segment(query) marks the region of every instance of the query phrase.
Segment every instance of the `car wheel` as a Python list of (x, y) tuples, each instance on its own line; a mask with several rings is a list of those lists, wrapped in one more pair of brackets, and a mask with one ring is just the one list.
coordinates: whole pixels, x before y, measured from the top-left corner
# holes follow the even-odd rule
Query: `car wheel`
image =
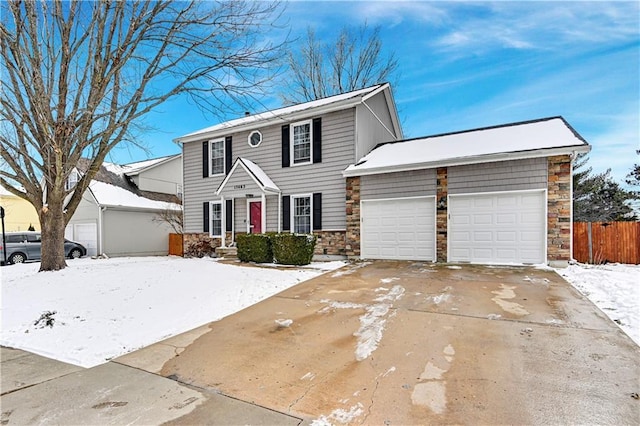
[(82, 255), (82, 251), (79, 249), (75, 248), (74, 250), (73, 248), (69, 254), (69, 258), (74, 259), (80, 258)]
[(26, 258), (26, 257), (23, 253), (17, 252), (18, 253), (13, 253), (8, 260), (9, 263), (14, 264), (20, 264), (25, 262)]

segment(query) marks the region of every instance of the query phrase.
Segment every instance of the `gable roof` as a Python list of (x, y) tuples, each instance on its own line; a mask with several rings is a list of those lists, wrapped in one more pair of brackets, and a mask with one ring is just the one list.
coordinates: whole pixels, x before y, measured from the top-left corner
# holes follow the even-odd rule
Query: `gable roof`
[[(111, 163), (104, 162), (89, 185), (88, 189), (98, 204), (102, 206), (135, 208), (144, 209), (164, 210), (169, 209), (175, 210), (181, 208), (179, 199), (175, 195), (149, 191), (140, 190), (125, 173), (126, 167)], [(91, 163), (88, 159), (81, 158), (76, 167), (82, 174), (89, 168)]]
[(539, 157), (590, 151), (590, 146), (561, 116), (554, 117), (437, 135), (379, 145), (357, 163), (349, 166), (342, 174), (346, 177), (459, 165)]
[(181, 156), (181, 154), (176, 154), (174, 155), (168, 156), (152, 159), (131, 163), (125, 164), (120, 166), (123, 170), (127, 176), (134, 176), (165, 163), (170, 161)]
[(396, 108), (389, 83), (383, 83), (371, 87), (312, 101), (276, 109), (228, 121), (190, 133), (175, 139), (174, 142), (185, 143), (199, 141), (204, 139), (218, 137), (229, 134), (231, 131), (236, 132), (256, 129), (279, 122), (291, 121), (307, 117), (311, 114), (322, 114), (349, 108), (364, 103), (370, 98), (383, 91), (387, 103), (391, 109), (390, 114), (397, 135), (402, 135)]
[(276, 193), (276, 194), (280, 192), (279, 188), (259, 166), (246, 158), (238, 157), (234, 163), (230, 171), (216, 191), (216, 195), (220, 195), (227, 183), (238, 167), (242, 167), (253, 180), (260, 189), (265, 192)]

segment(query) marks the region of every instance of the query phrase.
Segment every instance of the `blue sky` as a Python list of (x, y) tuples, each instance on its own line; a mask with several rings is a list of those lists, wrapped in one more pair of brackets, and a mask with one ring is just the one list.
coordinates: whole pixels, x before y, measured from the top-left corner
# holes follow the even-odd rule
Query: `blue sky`
[[(399, 62), (398, 77), (394, 92), (406, 137), (415, 137), (559, 115), (563, 116), (593, 146), (589, 163), (597, 172), (610, 168), (615, 179), (620, 182), (640, 157), (634, 153), (640, 146), (640, 2), (542, 2), (532, 1), (510, 2), (396, 2), (390, 1), (316, 2), (296, 1), (288, 3), (283, 16), (293, 37), (304, 35), (308, 26), (314, 27), (320, 38), (332, 39), (343, 26), (367, 23), (371, 26), (380, 25), (384, 49), (394, 52)], [(123, 163), (176, 153), (180, 150), (171, 140), (176, 137), (218, 123), (218, 117), (206, 117), (184, 99), (175, 99), (147, 118), (147, 124), (159, 130), (147, 133), (143, 140), (150, 147), (150, 154), (134, 148), (116, 148), (109, 160)], [(280, 106), (276, 96), (264, 99), (255, 112)]]

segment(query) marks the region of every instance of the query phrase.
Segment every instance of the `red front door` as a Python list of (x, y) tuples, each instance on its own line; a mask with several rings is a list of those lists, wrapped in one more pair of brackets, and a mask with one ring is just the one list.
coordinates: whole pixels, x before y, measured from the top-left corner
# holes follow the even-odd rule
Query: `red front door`
[(249, 207), (250, 215), (249, 213), (250, 221), (250, 233), (262, 233), (262, 221), (261, 202), (250, 202)]

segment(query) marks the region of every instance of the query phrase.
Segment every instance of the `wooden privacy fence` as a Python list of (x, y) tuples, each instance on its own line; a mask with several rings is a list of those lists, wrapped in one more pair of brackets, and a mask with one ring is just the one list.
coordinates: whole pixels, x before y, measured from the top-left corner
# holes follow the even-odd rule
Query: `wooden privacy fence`
[(169, 255), (183, 256), (183, 234), (175, 234), (171, 233), (169, 236)]
[(640, 222), (574, 222), (573, 227), (573, 256), (578, 262), (597, 264), (608, 262), (631, 264), (640, 264)]

